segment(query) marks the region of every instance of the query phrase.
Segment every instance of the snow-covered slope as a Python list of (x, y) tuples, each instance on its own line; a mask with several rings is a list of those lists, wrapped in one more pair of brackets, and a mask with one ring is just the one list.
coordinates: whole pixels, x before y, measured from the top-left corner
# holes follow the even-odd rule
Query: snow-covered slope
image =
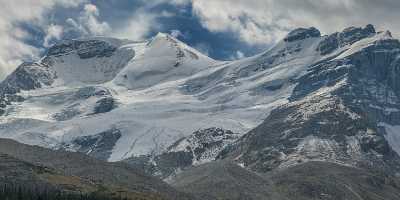
[(125, 40), (120, 40), (109, 38), (94, 38), (90, 39), (64, 41), (61, 43), (57, 44), (49, 49), (46, 56), (39, 62), (50, 66), (55, 72), (57, 76), (55, 85), (79, 85), (104, 83), (112, 80), (116, 75), (136, 54), (136, 49), (132, 48), (133, 47), (125, 44), (133, 43)]
[(208, 68), (217, 63), (217, 62), (181, 42), (169, 35), (161, 33), (159, 33), (152, 39), (145, 44), (145, 48), (140, 52), (139, 51), (133, 60), (119, 73), (114, 82), (118, 85), (122, 85), (130, 89), (143, 89), (154, 85), (187, 77), (195, 73)]
[(83, 152), (105, 160), (116, 161), (135, 157), (159, 155), (168, 152), (167, 148), (183, 137), (189, 136), (197, 130), (217, 127), (232, 131), (240, 136), (263, 122), (269, 116), (270, 111), (288, 103), (300, 94), (296, 89), (300, 78), (309, 74), (310, 67), (342, 55), (348, 54), (366, 45), (362, 44), (379, 41), (372, 27), (347, 29), (343, 32), (327, 36), (320, 36), (319, 31), (314, 28), (295, 30), (271, 49), (253, 57), (231, 62), (224, 62), (211, 59), (167, 34), (160, 34), (147, 41), (137, 42), (107, 38), (96, 38), (66, 41), (51, 48), (46, 56), (35, 64), (23, 65), (0, 85), (1, 109), (4, 113), (0, 121), (0, 137), (12, 138), (25, 143), (38, 145), (50, 148), (59, 148)]
[[(271, 109), (286, 102), (294, 86), (290, 81), (307, 68), (307, 64), (322, 59), (316, 49), (321, 37), (306, 37), (299, 40), (288, 42), (283, 41), (269, 51), (253, 57), (233, 62), (216, 61), (204, 55), (167, 34), (159, 34), (148, 41), (136, 42), (106, 38), (66, 41), (51, 48), (48, 53), (38, 64), (55, 76), (48, 83), (29, 88), (17, 87), (13, 95), (19, 97), (24, 101), (9, 101), (2, 119), (0, 133), (1, 137), (13, 138), (25, 143), (54, 148), (65, 148), (88, 153), (103, 150), (97, 146), (105, 146), (100, 158), (115, 161), (135, 156), (161, 153), (170, 145), (183, 136), (187, 136), (197, 130), (212, 127), (219, 127), (243, 134), (261, 122)], [(102, 138), (115, 138), (105, 145)], [(11, 81), (5, 81), (2, 85), (10, 85)], [(82, 148), (82, 141), (86, 141), (86, 146)], [(104, 133), (119, 133), (112, 136)]]

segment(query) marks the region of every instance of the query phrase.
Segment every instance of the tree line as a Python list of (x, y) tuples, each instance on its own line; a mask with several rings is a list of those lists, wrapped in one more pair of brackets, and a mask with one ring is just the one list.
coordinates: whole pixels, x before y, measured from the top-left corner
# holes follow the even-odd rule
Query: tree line
[(82, 194), (70, 193), (55, 189), (45, 188), (45, 189), (37, 187), (38, 188), (28, 187), (19, 185), (7, 184), (3, 184), (0, 189), (0, 200), (129, 200), (124, 197), (111, 197), (96, 193)]

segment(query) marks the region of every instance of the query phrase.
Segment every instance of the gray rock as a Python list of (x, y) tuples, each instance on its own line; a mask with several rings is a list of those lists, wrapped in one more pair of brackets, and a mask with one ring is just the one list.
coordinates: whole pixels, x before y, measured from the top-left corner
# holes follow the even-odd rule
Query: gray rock
[(61, 149), (67, 149), (77, 151), (88, 155), (101, 160), (107, 161), (112, 152), (113, 149), (116, 143), (121, 137), (121, 130), (114, 128), (94, 135), (78, 137), (74, 139), (71, 143), (61, 145)]
[(114, 109), (116, 107), (116, 103), (113, 97), (105, 97), (107, 98), (103, 98), (97, 101), (94, 109), (94, 113), (93, 114), (105, 113), (110, 111)]
[(69, 107), (71, 108), (66, 108), (61, 111), (62, 112), (56, 113), (51, 117), (58, 121), (64, 121), (69, 120), (76, 116), (81, 114), (81, 111), (74, 107)]
[(317, 50), (321, 52), (321, 55), (325, 55), (329, 54), (333, 52), (340, 47), (339, 37), (339, 33), (335, 33), (328, 36), (323, 40), (320, 43), (317, 48)]
[[(56, 113), (51, 116), (58, 121), (64, 121), (69, 120), (79, 115), (91, 115), (108, 112), (115, 108), (117, 106), (115, 101), (110, 91), (106, 88), (98, 86), (87, 86), (71, 91), (52, 95), (52, 98), (49, 98), (49, 101), (45, 102), (51, 105), (65, 105), (63, 109)], [(94, 106), (88, 108), (83, 105), (87, 105), (86, 102)], [(96, 102), (92, 103), (94, 99)]]
[(64, 41), (53, 46), (48, 50), (47, 55), (48, 56), (60, 56), (70, 54), (74, 52), (76, 52), (81, 59), (86, 59), (96, 57), (109, 57), (116, 51), (117, 47), (107, 42), (99, 40), (67, 40), (69, 41)]
[(75, 94), (76, 99), (87, 99), (91, 97), (98, 96), (106, 96), (111, 95), (110, 91), (107, 89), (103, 87), (93, 86), (89, 86), (80, 88), (79, 89)]
[(20, 91), (25, 90), (31, 90), (51, 85), (56, 77), (55, 73), (52, 69), (45, 65), (37, 63), (23, 63), (12, 73), (4, 80), (0, 84), (0, 104), (3, 111), (0, 111), (0, 113), (4, 113), (4, 109), (6, 105), (8, 105), (12, 102), (19, 102), (25, 100), (21, 96), (17, 95)]
[(325, 55), (329, 54), (333, 52), (340, 47), (347, 46), (345, 45), (350, 45), (362, 39), (375, 35), (376, 33), (375, 29), (373, 25), (369, 24), (364, 28), (354, 27), (350, 27), (343, 30), (342, 32), (338, 33), (334, 33), (328, 36), (323, 40), (321, 42), (317, 48), (321, 53), (321, 55)]
[(0, 95), (4, 96), (7, 94), (12, 95), (10, 94), (15, 94), (23, 90), (31, 90), (45, 86), (51, 85), (53, 83), (56, 76), (54, 71), (53, 71), (45, 65), (43, 65), (36, 63), (23, 63), (11, 74), (0, 84)]
[(292, 31), (284, 38), (284, 41), (289, 42), (291, 42), (299, 40), (303, 40), (307, 38), (314, 37), (320, 37), (321, 35), (320, 31), (317, 29), (313, 27), (309, 28), (299, 28)]
[(150, 155), (146, 156), (134, 157), (124, 160), (128, 163), (139, 168), (144, 169), (148, 173), (162, 178), (166, 178), (170, 176), (174, 176), (176, 172), (183, 170), (191, 166), (214, 161), (222, 150), (227, 146), (238, 140), (241, 135), (237, 133), (233, 133), (232, 131), (214, 127), (214, 128), (203, 129), (195, 132), (190, 136), (182, 138), (167, 148), (167, 150), (158, 155), (152, 156)]
[(377, 34), (373, 25), (370, 24), (365, 27), (366, 28), (354, 27), (350, 27), (345, 29), (338, 35), (339, 37), (340, 46), (343, 46), (348, 44), (352, 44), (355, 42), (370, 36), (373, 35)]

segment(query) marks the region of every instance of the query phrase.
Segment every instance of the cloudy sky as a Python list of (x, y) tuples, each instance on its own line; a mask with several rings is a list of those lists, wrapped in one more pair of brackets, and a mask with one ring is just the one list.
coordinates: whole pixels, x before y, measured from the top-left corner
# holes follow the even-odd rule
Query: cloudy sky
[(299, 27), (317, 27), (322, 33), (327, 34), (337, 31), (349, 26), (364, 26), (369, 23), (374, 24), (379, 30), (389, 29), (397, 36), (400, 31), (400, 24), (398, 20), (400, 16), (400, 0), (269, 0), (0, 0), (0, 80), (4, 77), (23, 61), (29, 61), (37, 59), (44, 53), (46, 48), (58, 41), (64, 39), (95, 36), (108, 36), (138, 40), (149, 38), (159, 32), (167, 32), (214, 58), (224, 60), (230, 60), (252, 55), (270, 47), (285, 35), (289, 30)]

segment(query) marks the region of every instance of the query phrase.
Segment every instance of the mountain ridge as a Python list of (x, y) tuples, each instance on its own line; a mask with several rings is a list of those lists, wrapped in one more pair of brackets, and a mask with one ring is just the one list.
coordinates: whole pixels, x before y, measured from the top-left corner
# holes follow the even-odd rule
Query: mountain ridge
[[(262, 198), (291, 199), (288, 195), (294, 192), (299, 193), (299, 198), (334, 199), (347, 197), (351, 199), (396, 199), (398, 195), (398, 175), (400, 163), (399, 148), (400, 82), (400, 42), (388, 32), (376, 31), (372, 24), (364, 27), (349, 27), (340, 32), (322, 36), (319, 30), (313, 27), (295, 29), (273, 47), (252, 57), (227, 62), (214, 60), (167, 34), (159, 34), (150, 40), (139, 42), (106, 38), (65, 41), (53, 47), (44, 58), (37, 62), (23, 64), (0, 84), (0, 137), (60, 151), (65, 150), (82, 153), (100, 159), (99, 163), (124, 161), (126, 168), (138, 168), (144, 173), (164, 179), (178, 190), (207, 198), (257, 199)], [(27, 159), (24, 155), (1, 144), (0, 150)], [(377, 190), (378, 185), (393, 195), (387, 195)], [(226, 186), (225, 190), (214, 190), (219, 183)], [(56, 167), (65, 160), (58, 158)], [(358, 186), (352, 179), (362, 182)], [(245, 183), (249, 184), (245, 187), (239, 187)]]
[[(316, 28), (301, 28), (293, 31), (273, 48), (252, 57), (230, 62), (215, 61), (209, 58), (169, 35), (159, 34), (150, 40), (141, 42), (104, 38), (81, 39), (65, 41), (50, 48), (47, 55), (37, 63), (25, 64), (18, 69), (0, 84), (3, 117), (1, 136), (50, 148), (61, 148), (89, 153), (96, 151), (96, 156), (104, 160), (115, 161), (127, 159), (132, 156), (155, 155), (161, 154), (178, 139), (189, 136), (197, 130), (218, 127), (243, 135), (261, 123), (276, 109), (309, 95), (314, 88), (308, 88), (307, 83), (316, 84), (315, 88), (335, 90), (345, 82), (331, 88), (321, 84), (326, 78), (323, 73), (332, 74), (321, 65), (338, 62), (373, 46), (377, 48), (395, 48), (396, 41), (389, 32), (377, 33), (372, 25), (368, 25), (364, 28), (349, 27), (338, 33), (322, 36)], [(20, 121), (29, 122), (26, 127), (10, 127)], [(76, 66), (85, 66), (89, 71), (84, 73), (74, 68), (66, 69)], [(320, 82), (309, 75), (315, 69), (316, 76), (321, 73)], [(346, 65), (337, 69), (338, 73), (335, 77), (346, 71)], [(89, 74), (93, 74), (94, 79), (87, 79)], [(40, 114), (47, 111), (48, 115)], [(74, 76), (77, 71), (80, 75)]]

